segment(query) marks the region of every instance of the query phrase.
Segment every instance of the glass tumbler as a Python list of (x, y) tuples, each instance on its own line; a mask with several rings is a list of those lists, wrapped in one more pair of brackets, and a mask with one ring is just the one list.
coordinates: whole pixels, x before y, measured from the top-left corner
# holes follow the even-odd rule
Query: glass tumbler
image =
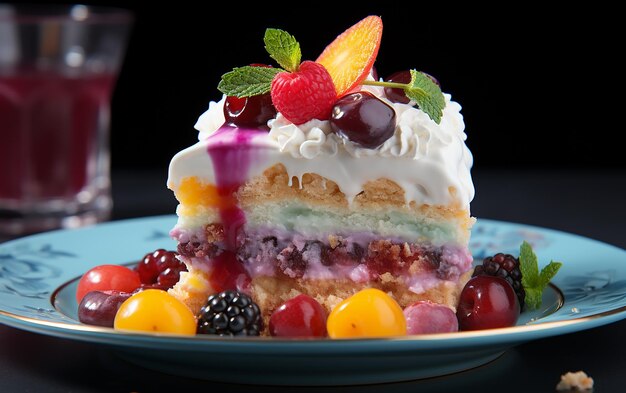
[(111, 211), (109, 132), (111, 95), (125, 52), (128, 37), (132, 24), (132, 14), (125, 10), (81, 5), (28, 7), (0, 3), (0, 238), (9, 238), (51, 229), (83, 226), (108, 219)]

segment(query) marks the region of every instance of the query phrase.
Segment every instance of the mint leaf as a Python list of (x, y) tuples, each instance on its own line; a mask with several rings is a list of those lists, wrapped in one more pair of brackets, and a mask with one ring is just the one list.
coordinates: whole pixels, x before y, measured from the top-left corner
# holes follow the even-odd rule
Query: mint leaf
[(300, 46), (294, 37), (285, 31), (278, 29), (267, 28), (264, 37), (265, 47), (270, 56), (277, 61), (279, 65), (288, 71), (292, 72), (297, 71), (301, 60), (301, 51)]
[(540, 307), (542, 303), (542, 298), (543, 288), (539, 289), (540, 288), (525, 288), (525, 298), (524, 302), (528, 310), (536, 309)]
[(522, 275), (522, 283), (524, 288), (529, 287), (537, 287), (540, 283), (539, 278), (538, 261), (537, 257), (532, 248), (530, 244), (524, 241), (520, 247), (520, 254), (519, 258), (520, 264), (520, 268)]
[(520, 247), (520, 253), (519, 258), (520, 264), (520, 268), (522, 275), (522, 282), (525, 292), (525, 304), (528, 309), (532, 310), (540, 307), (542, 303), (542, 295), (544, 290), (552, 279), (556, 274), (562, 265), (562, 263), (552, 261), (539, 272), (538, 263), (538, 259), (529, 243), (524, 241)]
[(285, 70), (277, 68), (246, 66), (244, 67), (234, 68), (233, 70), (223, 75), (221, 80), (218, 85), (218, 90), (228, 96), (247, 97), (264, 94), (270, 91), (271, 87), (271, 83), (275, 75)]
[(540, 273), (540, 277), (541, 285), (544, 287), (548, 285), (550, 281), (557, 273), (561, 267), (563, 263), (559, 262), (552, 261), (542, 269)]
[(414, 70), (410, 70), (412, 80), (405, 89), (405, 93), (408, 98), (416, 102), (420, 109), (426, 113), (435, 123), (439, 124), (445, 107), (445, 100), (442, 92), (439, 86), (431, 80), (428, 76), (421, 72)]
[(407, 97), (415, 102), (421, 110), (427, 114), (435, 123), (440, 124), (445, 106), (445, 99), (440, 88), (430, 77), (423, 73), (415, 70), (410, 70), (412, 80), (408, 84), (393, 82), (389, 82), (365, 80), (361, 84), (366, 85), (379, 86), (403, 89)]

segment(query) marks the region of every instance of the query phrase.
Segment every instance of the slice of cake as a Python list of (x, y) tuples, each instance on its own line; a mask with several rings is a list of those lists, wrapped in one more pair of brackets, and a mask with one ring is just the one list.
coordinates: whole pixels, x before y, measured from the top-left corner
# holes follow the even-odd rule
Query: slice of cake
[(258, 65), (238, 68), (223, 76), (219, 89), (226, 94), (220, 102), (212, 103), (196, 124), (200, 142), (178, 153), (171, 162), (168, 183), (178, 200), (178, 222), (171, 232), (188, 270), (171, 292), (197, 313), (209, 295), (227, 289), (237, 289), (251, 295), (266, 319), (280, 304), (302, 293), (315, 297), (329, 311), (342, 300), (365, 288), (374, 287), (388, 293), (403, 307), (419, 300), (428, 300), (455, 308), (462, 288), (469, 275), (472, 258), (467, 248), (473, 219), (468, 208), (474, 193), (470, 172), (472, 157), (466, 145), (461, 107), (441, 92), (435, 79), (417, 71), (399, 73), (391, 83), (374, 80), (372, 66), (379, 47), (382, 23), (378, 17), (367, 17), (337, 38), (315, 62), (300, 62), (293, 37), (279, 30), (268, 29), (265, 38), (266, 48), (282, 68), (270, 68)]

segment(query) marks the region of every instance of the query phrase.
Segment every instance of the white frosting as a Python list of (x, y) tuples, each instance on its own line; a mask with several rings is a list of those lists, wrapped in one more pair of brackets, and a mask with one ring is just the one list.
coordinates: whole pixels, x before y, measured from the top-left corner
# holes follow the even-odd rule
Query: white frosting
[(213, 133), (224, 124), (225, 120), (223, 109), (226, 98), (225, 94), (219, 102), (210, 101), (208, 110), (203, 113), (198, 119), (194, 127), (199, 131), (198, 136), (198, 140), (202, 141)]
[[(395, 182), (404, 189), (407, 202), (413, 201), (433, 205), (446, 205), (455, 204), (469, 211), (469, 204), (475, 194), (470, 172), (473, 161), (472, 155), (465, 143), (464, 124), (460, 105), (452, 100), (450, 95), (444, 94), (446, 104), (440, 124), (436, 124), (427, 115), (412, 104), (392, 103), (385, 98), (382, 87), (364, 85), (363, 89), (369, 91), (391, 105), (396, 112), (396, 128), (393, 136), (376, 149), (363, 148), (333, 133), (329, 121), (313, 120), (297, 126), (287, 120), (280, 114), (268, 122), (270, 132), (252, 140), (253, 145), (264, 147), (263, 160), (250, 166), (248, 176), (258, 176), (268, 167), (281, 162), (286, 168), (291, 180), (293, 176), (300, 178), (306, 173), (316, 173), (335, 182), (350, 201), (359, 193), (366, 182), (380, 178), (387, 178)], [(225, 98), (218, 102), (211, 102), (208, 109), (199, 119), (195, 126), (199, 133), (199, 143), (177, 154), (171, 162), (168, 185), (174, 187), (186, 176), (197, 176), (213, 184), (214, 178), (211, 159), (207, 153), (208, 142), (206, 138), (224, 124), (223, 106)]]

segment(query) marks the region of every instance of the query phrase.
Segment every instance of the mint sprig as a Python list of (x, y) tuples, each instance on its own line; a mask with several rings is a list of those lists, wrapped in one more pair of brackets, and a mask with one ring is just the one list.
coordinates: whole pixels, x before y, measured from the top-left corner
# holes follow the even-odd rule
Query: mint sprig
[(264, 94), (270, 92), (271, 88), (271, 83), (275, 75), (286, 70), (292, 72), (297, 71), (301, 61), (301, 51), (300, 46), (294, 37), (285, 31), (278, 29), (267, 28), (264, 37), (265, 48), (272, 58), (275, 59), (282, 68), (247, 66), (236, 68), (229, 72), (223, 75), (218, 85), (218, 90), (228, 96), (247, 97)]
[(519, 258), (520, 264), (520, 268), (522, 275), (522, 282), (525, 292), (525, 303), (528, 310), (536, 309), (540, 307), (542, 303), (542, 295), (544, 290), (547, 286), (552, 278), (556, 275), (563, 263), (552, 261), (539, 272), (538, 259), (530, 244), (524, 241), (520, 247), (520, 253)]
[(231, 71), (223, 75), (221, 80), (218, 85), (218, 90), (228, 96), (247, 97), (264, 94), (270, 91), (271, 87), (271, 83), (275, 75), (285, 70), (278, 68), (261, 67), (249, 66), (235, 68)]
[(278, 62), (278, 64), (286, 70), (292, 72), (297, 71), (301, 60), (301, 52), (300, 45), (294, 37), (285, 31), (278, 29), (267, 28), (264, 37), (265, 48), (272, 58)]
[(411, 76), (411, 81), (407, 84), (395, 82), (369, 81), (363, 81), (363, 85), (371, 85), (403, 89), (407, 97), (415, 102), (421, 110), (427, 114), (435, 123), (440, 124), (445, 106), (445, 99), (440, 88), (430, 77), (423, 73), (415, 70), (410, 70)]

